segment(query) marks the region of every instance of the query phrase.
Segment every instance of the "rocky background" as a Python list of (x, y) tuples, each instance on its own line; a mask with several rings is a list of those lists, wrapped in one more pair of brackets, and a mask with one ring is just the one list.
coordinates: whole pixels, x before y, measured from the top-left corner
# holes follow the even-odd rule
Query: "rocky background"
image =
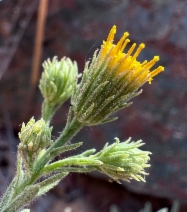
[[(117, 28), (116, 41), (120, 38), (124, 31), (129, 31), (131, 41), (139, 43), (144, 42), (146, 46), (139, 58), (140, 60), (151, 59), (155, 54), (161, 57), (159, 64), (165, 66), (165, 71), (154, 79), (151, 85), (144, 85), (142, 94), (133, 100), (133, 105), (119, 112), (117, 121), (100, 126), (86, 128), (77, 135), (74, 141), (84, 141), (84, 145), (77, 152), (94, 147), (101, 149), (105, 142), (113, 142), (116, 136), (123, 140), (131, 136), (133, 140), (143, 139), (145, 143), (144, 149), (152, 152), (151, 161), (151, 167), (147, 171), (151, 174), (146, 179), (146, 183), (131, 182), (120, 185), (108, 182), (106, 176), (101, 176), (96, 173), (89, 175), (70, 175), (63, 182), (44, 197), (33, 203), (33, 211), (39, 212), (43, 211), (66, 212), (109, 212), (114, 204), (120, 212), (136, 212), (141, 209), (146, 201), (151, 201), (154, 212), (162, 207), (170, 207), (174, 200), (180, 202), (181, 207), (180, 211), (187, 211), (187, 0), (181, 0), (56, 0), (49, 0), (43, 45), (42, 61), (55, 55), (59, 57), (67, 56), (78, 62), (79, 72), (83, 71), (85, 61), (90, 58), (106, 37), (111, 27), (115, 24)], [(23, 121), (27, 122), (32, 114), (38, 120), (41, 115), (41, 109), (42, 97), (38, 89), (35, 90), (33, 98), (29, 95), (32, 88), (30, 81), (33, 61), (33, 51), (36, 28), (38, 4), (38, 0), (0, 0), (0, 7), (0, 145), (0, 192), (2, 193), (8, 184), (15, 170), (14, 163), (16, 158), (15, 154), (18, 142), (17, 134)], [(69, 101), (58, 112), (51, 122), (54, 127), (53, 134), (55, 138), (65, 125)]]

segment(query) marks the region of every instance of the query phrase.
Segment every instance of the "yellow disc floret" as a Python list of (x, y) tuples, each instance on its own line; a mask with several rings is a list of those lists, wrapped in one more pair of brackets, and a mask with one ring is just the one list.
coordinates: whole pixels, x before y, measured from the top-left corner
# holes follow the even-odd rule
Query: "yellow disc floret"
[(159, 59), (159, 58), (160, 57), (156, 56), (150, 61), (149, 62), (145, 61), (142, 63), (138, 61), (137, 60), (138, 55), (139, 55), (143, 48), (145, 48), (145, 44), (141, 43), (133, 55), (132, 54), (135, 49), (136, 45), (136, 43), (132, 44), (132, 45), (126, 54), (124, 51), (127, 45), (130, 41), (129, 39), (125, 39), (128, 37), (129, 33), (127, 32), (126, 31), (116, 45), (114, 43), (113, 45), (114, 37), (114, 36), (116, 32), (116, 26), (113, 26), (110, 32), (106, 41), (104, 41), (100, 51), (99, 58), (99, 60), (108, 60), (109, 71), (110, 70), (115, 68), (116, 70), (115, 74), (128, 75), (127, 80), (132, 81), (136, 81), (137, 85), (136, 87), (146, 82), (147, 80), (150, 84), (155, 75), (159, 74), (160, 72), (164, 70), (164, 67), (160, 66), (157, 68), (151, 71), (150, 70), (155, 64)]

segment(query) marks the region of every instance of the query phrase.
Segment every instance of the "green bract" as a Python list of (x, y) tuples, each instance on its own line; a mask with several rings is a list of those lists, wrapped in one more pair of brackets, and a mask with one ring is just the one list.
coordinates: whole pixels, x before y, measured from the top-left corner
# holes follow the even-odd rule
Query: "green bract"
[(56, 57), (54, 57), (51, 62), (50, 59), (49, 59), (43, 63), (44, 72), (42, 74), (42, 78), (41, 76), (39, 87), (44, 98), (48, 103), (50, 106), (54, 106), (58, 104), (61, 104), (67, 100), (71, 95), (73, 86), (74, 86), (76, 82), (76, 78), (78, 71), (76, 62), (72, 62), (70, 58), (63, 57), (59, 62)]

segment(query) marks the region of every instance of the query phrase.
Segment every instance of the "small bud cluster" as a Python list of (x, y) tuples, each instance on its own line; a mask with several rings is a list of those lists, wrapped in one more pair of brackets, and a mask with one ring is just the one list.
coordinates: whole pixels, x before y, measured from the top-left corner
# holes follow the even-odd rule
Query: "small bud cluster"
[(52, 143), (51, 139), (51, 135), (52, 127), (49, 128), (46, 124), (43, 119), (39, 120), (36, 123), (34, 118), (31, 118), (29, 122), (25, 125), (25, 123), (22, 124), (21, 132), (18, 134), (20, 139), (19, 150), (25, 155), (29, 154), (33, 156), (35, 156), (43, 149), (47, 148)]

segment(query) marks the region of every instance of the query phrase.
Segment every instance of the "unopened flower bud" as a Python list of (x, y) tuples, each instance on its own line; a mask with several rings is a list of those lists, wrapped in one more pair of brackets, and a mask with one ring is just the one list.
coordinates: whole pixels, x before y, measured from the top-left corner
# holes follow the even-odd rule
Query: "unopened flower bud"
[(140, 140), (136, 142), (129, 141), (132, 139), (128, 139), (128, 140), (124, 142), (120, 142), (118, 138), (116, 138), (116, 143), (115, 143), (111, 145), (106, 144), (102, 150), (98, 153), (95, 155), (90, 157), (95, 157), (103, 163), (102, 165), (97, 167), (99, 171), (106, 174), (114, 180), (118, 182), (121, 180), (129, 181), (130, 179), (134, 179), (138, 181), (145, 181), (143, 177), (140, 175), (147, 175), (147, 173), (143, 169), (151, 166), (147, 163), (150, 159), (149, 154), (151, 154), (151, 152), (145, 151), (140, 150), (139, 147), (145, 144)]
[(59, 61), (58, 62), (57, 57), (54, 57), (51, 62), (50, 58), (43, 63), (44, 72), (42, 74), (42, 78), (41, 76), (39, 87), (44, 98), (50, 106), (55, 106), (63, 103), (64, 102), (71, 96), (73, 87), (76, 83), (76, 78), (78, 71), (77, 65), (76, 62), (72, 62), (71, 59), (64, 57)]
[(35, 118), (31, 118), (29, 122), (25, 125), (24, 122), (22, 125), (21, 132), (18, 134), (20, 139), (19, 150), (23, 152), (24, 152), (24, 154), (30, 153), (36, 155), (37, 153), (43, 149), (47, 148), (52, 142), (51, 139), (51, 135), (52, 127), (50, 127), (45, 123), (43, 119), (39, 119), (41, 120), (35, 122)]

